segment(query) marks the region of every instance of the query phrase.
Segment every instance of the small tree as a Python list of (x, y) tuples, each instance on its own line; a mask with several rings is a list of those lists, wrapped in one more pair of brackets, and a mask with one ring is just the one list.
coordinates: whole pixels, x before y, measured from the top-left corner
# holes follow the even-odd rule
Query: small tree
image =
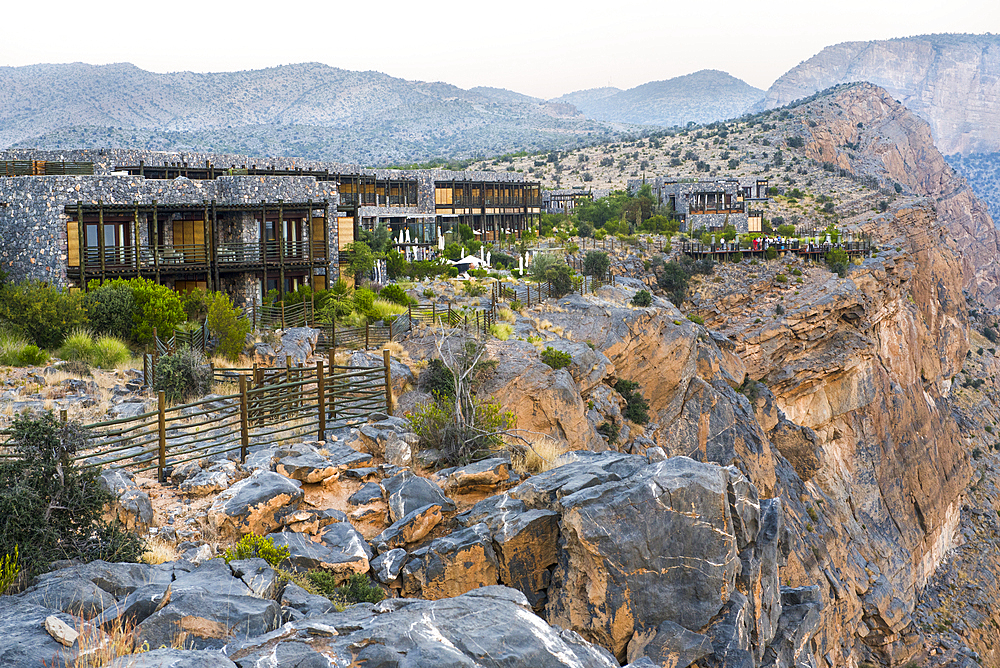
[(109, 334), (128, 340), (132, 334), (135, 303), (131, 289), (125, 283), (109, 283), (99, 287), (95, 290), (88, 292), (85, 298), (84, 303), (90, 325), (95, 332)]
[(606, 252), (596, 251), (589, 251), (585, 257), (584, 261), (583, 270), (584, 274), (592, 276), (602, 277), (606, 276), (610, 268), (610, 258)]
[[(436, 346), (441, 365), (451, 373), (451, 392), (437, 391), (435, 401), (417, 410), (410, 418), (423, 446), (440, 450), (450, 464), (459, 465), (485, 458), (506, 448), (506, 437), (517, 421), (512, 413), (502, 411), (499, 403), (482, 401), (476, 395), (477, 378), (482, 372), (482, 359), (486, 351), (485, 341), (477, 339), (460, 340), (455, 336), (436, 339)], [(447, 373), (437, 372), (438, 382), (447, 380)]]
[(203, 354), (187, 347), (182, 347), (174, 353), (161, 357), (156, 368), (156, 379), (154, 389), (158, 391), (164, 391), (167, 399), (173, 403), (206, 394), (211, 386), (211, 372), (208, 363)]
[(350, 265), (350, 271), (354, 275), (356, 284), (360, 284), (368, 275), (374, 267), (376, 257), (369, 246), (364, 241), (355, 241), (344, 248), (353, 254)]
[(207, 300), (208, 304), (207, 321), (210, 332), (217, 338), (218, 342), (216, 350), (227, 359), (232, 362), (237, 362), (246, 344), (246, 338), (253, 326), (247, 319), (240, 317), (241, 313), (233, 304), (230, 298), (222, 292), (211, 293)]

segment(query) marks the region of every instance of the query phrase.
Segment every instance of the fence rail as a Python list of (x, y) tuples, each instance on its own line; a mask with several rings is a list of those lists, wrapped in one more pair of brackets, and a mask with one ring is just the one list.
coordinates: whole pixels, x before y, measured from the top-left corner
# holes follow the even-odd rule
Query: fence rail
[[(136, 416), (85, 425), (91, 436), (91, 446), (75, 455), (71, 461), (83, 467), (127, 467), (137, 472), (156, 469), (158, 477), (163, 482), (168, 463), (175, 465), (213, 455), (239, 452), (240, 461), (245, 461), (250, 444), (292, 436), (297, 432), (315, 433), (319, 440), (324, 440), (327, 426), (365, 422), (374, 411), (392, 414), (391, 377), (388, 351), (383, 351), (383, 365), (374, 367), (340, 366), (325, 367), (321, 360), (313, 367), (234, 369), (239, 391), (222, 396), (213, 396), (183, 405), (167, 407), (164, 392), (157, 393), (157, 409)], [(8, 441), (0, 444), (0, 458), (15, 456)]]

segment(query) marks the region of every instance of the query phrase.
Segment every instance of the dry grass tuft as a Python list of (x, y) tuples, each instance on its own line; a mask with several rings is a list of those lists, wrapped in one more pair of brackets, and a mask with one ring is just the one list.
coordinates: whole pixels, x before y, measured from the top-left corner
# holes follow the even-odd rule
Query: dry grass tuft
[(513, 467), (519, 473), (535, 474), (547, 471), (555, 466), (555, 460), (569, 450), (567, 445), (547, 436), (539, 435), (534, 441), (530, 441), (526, 448), (524, 456), (514, 458)]
[(160, 538), (152, 538), (146, 541), (146, 548), (141, 557), (143, 563), (151, 565), (155, 565), (178, 560), (178, 554), (174, 545)]

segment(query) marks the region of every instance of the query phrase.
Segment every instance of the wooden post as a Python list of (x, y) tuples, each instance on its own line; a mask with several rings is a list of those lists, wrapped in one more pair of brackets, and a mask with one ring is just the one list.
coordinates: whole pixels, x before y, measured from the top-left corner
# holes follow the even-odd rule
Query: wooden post
[(324, 379), (324, 364), (322, 360), (316, 361), (317, 387), (318, 419), (318, 440), (325, 441), (326, 419), (325, 392)]
[(101, 274), (101, 283), (104, 284), (106, 269), (105, 264), (106, 260), (105, 255), (105, 245), (103, 209), (103, 204), (100, 199), (98, 202), (99, 211), (98, 240), (99, 255)]
[(389, 349), (383, 349), (383, 355), (385, 375), (386, 395), (386, 413), (389, 417), (393, 415), (393, 402), (391, 382), (390, 353)]
[(409, 331), (412, 331), (413, 325), (412, 304), (408, 304), (409, 327)]
[(369, 324), (366, 320), (365, 327), (365, 350), (368, 350), (369, 346)]
[[(241, 436), (241, 448), (240, 452), (241, 462), (245, 462), (249, 443), (248, 404), (246, 376), (240, 373), (239, 378), (240, 404)], [(256, 376), (256, 366), (254, 371)]]
[(158, 408), (158, 481), (161, 483), (165, 482), (165, 459), (166, 445), (165, 422), (165, 392), (161, 390), (157, 394)]
[(282, 294), (281, 309), (281, 316), (282, 330), (286, 329), (285, 316), (285, 312), (284, 297)]

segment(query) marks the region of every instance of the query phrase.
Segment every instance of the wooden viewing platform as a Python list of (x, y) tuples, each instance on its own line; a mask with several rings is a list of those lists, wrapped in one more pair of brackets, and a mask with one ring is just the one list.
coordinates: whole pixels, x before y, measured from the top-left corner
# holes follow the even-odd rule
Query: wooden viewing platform
[(739, 253), (751, 257), (764, 257), (769, 248), (773, 248), (779, 253), (794, 253), (805, 258), (818, 260), (823, 259), (827, 253), (833, 250), (843, 250), (850, 256), (868, 257), (877, 247), (868, 240), (837, 243), (804, 243), (797, 239), (788, 241), (771, 243), (768, 247), (762, 244), (755, 249), (749, 244), (742, 242), (722, 242), (712, 245), (708, 245), (697, 242), (682, 243), (679, 248), (680, 252), (691, 257), (702, 258), (709, 257), (725, 259), (729, 255)]

